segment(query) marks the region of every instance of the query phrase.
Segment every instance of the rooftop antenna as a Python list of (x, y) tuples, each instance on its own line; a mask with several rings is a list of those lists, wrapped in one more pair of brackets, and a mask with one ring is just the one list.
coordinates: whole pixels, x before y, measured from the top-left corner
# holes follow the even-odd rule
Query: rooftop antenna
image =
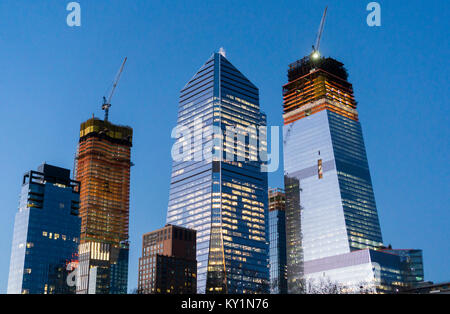
[(109, 109), (111, 106), (111, 101), (119, 81), (125, 65), (127, 60), (126, 56), (116, 76), (110, 93), (108, 97), (108, 99), (105, 95), (103, 98), (103, 103), (102, 108), (105, 112), (105, 116), (104, 121), (108, 122), (109, 114)]
[(318, 59), (320, 56), (319, 47), (320, 49), (320, 43), (324, 27), (326, 18), (327, 12), (328, 7), (326, 7), (324, 11), (323, 15), (319, 28), (317, 36), (315, 45), (312, 46), (313, 50), (312, 55), (313, 59)]
[(224, 57), (226, 57), (226, 52), (224, 48), (222, 46), (219, 50), (219, 54), (220, 54)]

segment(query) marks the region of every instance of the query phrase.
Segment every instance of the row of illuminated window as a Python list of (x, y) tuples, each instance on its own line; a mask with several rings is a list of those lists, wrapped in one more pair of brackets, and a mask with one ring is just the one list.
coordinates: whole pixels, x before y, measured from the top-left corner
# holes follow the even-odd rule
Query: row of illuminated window
[(254, 109), (259, 110), (259, 106), (238, 97), (230, 94), (227, 94), (224, 96), (234, 101), (236, 101), (240, 103), (243, 108), (248, 110), (250, 111), (251, 110), (244, 106), (245, 105), (251, 107)]
[(176, 200), (178, 201), (176, 205), (171, 205), (169, 208), (170, 212), (179, 208), (183, 208), (183, 211), (187, 211), (197, 207), (206, 205), (211, 203), (210, 194), (206, 194), (205, 195), (203, 191), (199, 192), (200, 196), (193, 198), (189, 196), (187, 196)]
[(239, 121), (242, 126), (247, 126), (252, 125), (256, 123), (259, 124), (261, 118), (259, 112), (248, 112), (240, 110), (239, 106), (232, 102), (226, 100), (222, 100), (221, 103), (220, 111), (214, 114), (215, 117), (219, 116), (230, 119), (234, 121)]
[[(42, 236), (47, 238), (56, 240), (60, 239), (64, 241), (69, 240), (67, 241), (72, 241), (78, 243), (79, 239), (80, 238), (74, 237), (72, 238), (67, 236), (63, 234), (55, 233), (44, 231), (42, 232)], [(28, 243), (27, 246), (28, 248)]]
[(197, 191), (197, 190), (210, 188), (211, 184), (211, 176), (210, 167), (205, 167), (205, 163), (195, 163), (195, 166), (191, 169), (184, 171), (187, 172), (191, 172), (189, 177), (186, 176), (181, 179), (175, 182), (172, 180), (171, 184), (169, 201), (172, 201), (178, 199), (183, 196)]

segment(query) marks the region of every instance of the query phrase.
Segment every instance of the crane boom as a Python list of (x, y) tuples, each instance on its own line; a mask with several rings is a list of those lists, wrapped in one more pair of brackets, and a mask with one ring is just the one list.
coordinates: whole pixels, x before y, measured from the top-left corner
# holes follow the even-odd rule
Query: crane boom
[(108, 121), (109, 115), (109, 109), (111, 106), (111, 101), (119, 81), (124, 68), (127, 61), (127, 57), (126, 56), (116, 76), (110, 93), (107, 99), (104, 95), (103, 100), (102, 110), (105, 110), (105, 121)]
[(313, 46), (313, 50), (314, 52), (318, 52), (320, 47), (320, 43), (324, 27), (326, 18), (327, 12), (328, 7), (326, 7), (324, 11), (320, 26), (319, 27), (319, 28), (316, 40), (315, 46)]

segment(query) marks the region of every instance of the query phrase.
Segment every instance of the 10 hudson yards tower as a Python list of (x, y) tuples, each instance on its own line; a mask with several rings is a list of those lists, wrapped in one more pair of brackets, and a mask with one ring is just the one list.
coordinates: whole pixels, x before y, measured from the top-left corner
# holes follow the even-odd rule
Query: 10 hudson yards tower
[(263, 169), (263, 163), (257, 155), (263, 155), (266, 151), (265, 125), (266, 119), (259, 106), (259, 91), (249, 80), (226, 59), (224, 52), (213, 54), (181, 91), (177, 127), (178, 146), (174, 146), (175, 154), (183, 154), (182, 158), (174, 158), (171, 182), (167, 223), (197, 230), (197, 258), (198, 266), (197, 289), (199, 293), (265, 293), (269, 291), (268, 242), (267, 174)]

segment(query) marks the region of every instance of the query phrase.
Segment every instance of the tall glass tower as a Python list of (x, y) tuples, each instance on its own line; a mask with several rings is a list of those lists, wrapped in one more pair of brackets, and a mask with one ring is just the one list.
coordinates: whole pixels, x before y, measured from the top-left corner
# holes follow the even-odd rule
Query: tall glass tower
[(265, 127), (267, 118), (260, 111), (258, 89), (238, 70), (227, 60), (223, 53), (214, 53), (181, 91), (177, 127), (193, 135), (183, 142), (188, 148), (182, 149), (186, 156), (181, 160), (174, 160), (173, 165), (167, 220), (168, 224), (183, 226), (197, 231), (197, 252), (198, 270), (197, 289), (199, 293), (267, 293), (269, 289), (267, 181), (267, 173), (262, 171), (263, 163), (257, 155), (258, 149), (263, 155), (266, 151)]
[(292, 266), (289, 272), (289, 290), (294, 292), (303, 276), (303, 264), (316, 260), (364, 249), (376, 249), (382, 245), (382, 237), (361, 127), (356, 109), (357, 104), (354, 98), (352, 86), (347, 80), (348, 76), (343, 64), (333, 59), (313, 55), (304, 58), (290, 65), (288, 73), (289, 82), (283, 87), (284, 103), (284, 155), (286, 194), (291, 197), (287, 201), (287, 221), (288, 265)]
[(62, 294), (75, 293), (75, 287), (70, 287), (67, 283), (67, 275), (73, 269), (70, 264), (78, 262), (77, 253), (80, 234), (79, 199), (80, 183), (70, 179), (70, 170), (44, 164), (35, 171), (31, 171), (25, 174), (23, 178), (19, 207), (15, 220), (7, 294)]

